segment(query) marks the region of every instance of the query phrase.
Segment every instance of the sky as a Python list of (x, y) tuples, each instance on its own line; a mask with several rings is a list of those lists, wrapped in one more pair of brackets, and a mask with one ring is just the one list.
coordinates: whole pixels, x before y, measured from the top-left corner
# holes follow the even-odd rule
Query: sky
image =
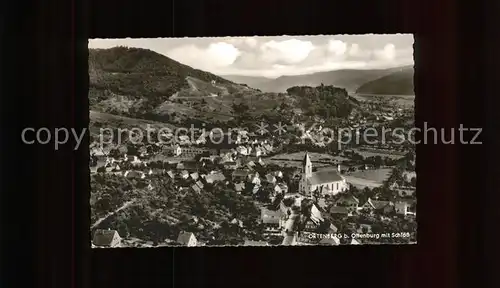
[(107, 48), (122, 46), (150, 49), (191, 67), (220, 75), (262, 76), (272, 78), (287, 75), (297, 75), (344, 69), (381, 69), (409, 65), (413, 65), (413, 44), (414, 40), (412, 34), (368, 34), (364, 35), (330, 35), (308, 36), (271, 36), (199, 38), (139, 38), (109, 39), (89, 39), (89, 48)]

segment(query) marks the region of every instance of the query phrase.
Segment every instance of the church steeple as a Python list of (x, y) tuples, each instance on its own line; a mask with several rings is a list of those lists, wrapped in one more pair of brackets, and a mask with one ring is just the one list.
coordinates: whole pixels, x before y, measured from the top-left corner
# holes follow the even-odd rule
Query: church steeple
[(306, 152), (303, 161), (303, 173), (306, 179), (312, 176), (312, 163), (309, 156), (308, 152)]

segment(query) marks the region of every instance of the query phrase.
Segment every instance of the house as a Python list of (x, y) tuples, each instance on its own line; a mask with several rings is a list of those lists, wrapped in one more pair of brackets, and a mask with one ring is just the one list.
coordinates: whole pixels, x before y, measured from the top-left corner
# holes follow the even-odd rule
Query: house
[(175, 174), (170, 170), (165, 173), (172, 179), (175, 179)]
[(195, 193), (199, 194), (201, 193), (201, 189), (198, 185), (194, 184), (191, 186), (191, 188)]
[(333, 236), (328, 236), (330, 237), (326, 237), (320, 240), (319, 243), (321, 245), (340, 245), (340, 241), (337, 237)]
[(243, 222), (241, 220), (234, 218), (230, 223), (234, 225), (236, 225), (240, 227), (243, 227)]
[(235, 181), (244, 181), (249, 176), (250, 172), (249, 170), (243, 169), (238, 169), (234, 171), (233, 170), (232, 176), (232, 180)]
[(371, 233), (372, 231), (372, 226), (367, 224), (359, 224), (359, 228), (357, 230), (358, 233)]
[(412, 188), (403, 188), (399, 189), (395, 189), (398, 193), (399, 196), (404, 198), (405, 197), (411, 197), (415, 195), (416, 189)]
[(213, 171), (212, 172), (206, 175), (205, 176), (205, 180), (206, 182), (211, 184), (215, 182), (220, 182), (225, 180), (226, 179), (224, 175), (222, 173)]
[(275, 177), (282, 178), (283, 176), (283, 175), (282, 171), (274, 171), (273, 174)]
[(406, 202), (396, 202), (395, 205), (395, 211), (397, 214), (406, 216), (408, 213), (409, 208), (409, 204)]
[(246, 167), (249, 169), (253, 169), (256, 165), (255, 162), (251, 161), (250, 161), (246, 163)]
[(199, 178), (199, 174), (196, 172), (190, 174), (191, 179), (194, 179), (192, 180), (197, 181)]
[(204, 165), (204, 163), (200, 163), (196, 161), (185, 161), (187, 162), (183, 162), (183, 166), (185, 170), (192, 172), (198, 171), (200, 167)]
[(180, 174), (181, 178), (186, 179), (188, 179), (190, 175), (189, 176), (189, 172), (186, 170), (184, 170), (180, 172)]
[(260, 176), (258, 172), (253, 173), (255, 174), (250, 174), (248, 178), (249, 182), (251, 182), (253, 184), (257, 185), (261, 185), (261, 183)]
[(256, 194), (260, 189), (261, 188), (260, 184), (251, 184), (253, 185), (252, 192), (254, 194)]
[(202, 183), (199, 179), (195, 184), (201, 189), (205, 188), (204, 187), (203, 181)]
[(357, 240), (353, 238), (350, 243), (352, 245), (360, 245), (361, 243)]
[(127, 170), (124, 174), (124, 178), (125, 177), (129, 179), (144, 179), (146, 174), (140, 171), (131, 170)]
[(233, 184), (234, 186), (235, 191), (238, 192), (242, 192), (245, 188), (245, 183), (241, 182), (239, 183), (235, 183)]
[(280, 186), (275, 184), (270, 184), (272, 188), (272, 192), (274, 192), (271, 194), (275, 195), (283, 192)]
[(351, 211), (346, 207), (340, 206), (333, 206), (332, 208), (331, 206), (330, 212), (331, 214), (336, 215), (347, 216), (351, 215)]
[(336, 201), (336, 206), (340, 206), (344, 207), (349, 208), (349, 210), (355, 211), (358, 210), (359, 201), (355, 196), (351, 195), (343, 195), (341, 198)]
[(273, 150), (273, 146), (272, 146), (269, 144), (265, 144), (261, 147), (264, 148), (265, 154), (268, 154), (272, 152)]
[(309, 218), (305, 220), (305, 225), (304, 227), (306, 231), (316, 231), (320, 226), (324, 220), (321, 215), (321, 213), (315, 205), (312, 205)]
[(251, 152), (253, 153), (249, 154), (255, 157), (258, 157), (264, 154), (262, 150), (263, 150), (262, 148), (258, 147), (257, 147)]
[(386, 214), (391, 212), (394, 211), (394, 203), (393, 203), (389, 201), (385, 201), (373, 200), (369, 198), (360, 208), (364, 211), (369, 212), (377, 211), (377, 212)]
[(245, 246), (270, 246), (269, 243), (268, 243), (264, 241), (255, 241), (245, 240), (244, 245)]
[(262, 208), (261, 211), (261, 219), (263, 224), (274, 225), (278, 225), (279, 227), (281, 216), (282, 218), (281, 211), (273, 211), (266, 208)]
[(266, 182), (273, 184), (275, 184), (277, 180), (276, 177), (271, 174), (268, 174), (264, 177), (266, 178)]
[(178, 243), (185, 246), (192, 247), (197, 245), (197, 240), (195, 236), (192, 232), (187, 232), (181, 231), (178, 236), (177, 240), (177, 244)]
[(108, 229), (109, 230), (97, 229), (94, 234), (93, 241), (92, 241), (95, 246), (102, 247), (119, 247), (121, 243), (121, 238), (117, 231)]
[(288, 193), (288, 187), (286, 183), (280, 183), (278, 184), (283, 194), (284, 192), (285, 194)]
[(233, 161), (227, 161), (229, 162), (224, 162), (223, 165), (224, 165), (224, 169), (233, 170), (237, 169), (239, 165), (238, 164), (237, 162)]
[(328, 231), (328, 232), (332, 234), (337, 233), (338, 229), (335, 225), (331, 224), (330, 225)]
[(236, 149), (237, 153), (243, 155), (248, 155), (248, 151), (247, 147), (243, 146), (238, 146)]

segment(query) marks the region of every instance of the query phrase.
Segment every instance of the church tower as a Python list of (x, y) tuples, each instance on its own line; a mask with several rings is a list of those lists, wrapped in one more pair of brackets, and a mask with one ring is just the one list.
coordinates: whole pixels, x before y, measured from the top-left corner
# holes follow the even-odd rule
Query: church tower
[(306, 195), (311, 193), (309, 186), (308, 180), (311, 178), (312, 174), (312, 163), (309, 156), (307, 152), (306, 151), (302, 164), (303, 165), (302, 170), (302, 175), (301, 180), (299, 184), (299, 192)]
[(306, 153), (304, 157), (303, 164), (303, 174), (305, 177), (306, 178), (310, 178), (312, 175), (312, 163), (309, 156), (307, 152)]

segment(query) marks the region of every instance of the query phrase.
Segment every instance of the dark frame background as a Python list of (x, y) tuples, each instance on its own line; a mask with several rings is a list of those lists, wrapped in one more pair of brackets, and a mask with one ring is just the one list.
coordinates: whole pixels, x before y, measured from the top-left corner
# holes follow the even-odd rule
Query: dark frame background
[[(498, 119), (495, 114), (499, 97), (494, 97), (495, 73), (485, 73), (486, 66), (494, 72), (498, 43), (484, 40), (487, 28), (500, 27), (487, 22), (494, 8), (480, 5), (465, 7), (452, 0), (428, 1), (327, 1), (241, 0), (232, 2), (212, 0), (165, 2), (161, 5), (145, 5), (136, 1), (52, 1), (41, 1), (31, 8), (26, 3), (6, 6), (0, 27), (2, 39), (0, 116), (2, 125), (1, 197), (2, 245), (0, 281), (13, 281), (8, 287), (161, 287), (181, 287), (226, 285), (234, 287), (289, 286), (359, 287), (370, 285), (386, 287), (500, 287), (498, 279), (486, 265), (494, 261), (498, 263), (496, 241), (487, 237), (486, 230), (494, 232), (496, 223), (492, 216), (498, 215), (495, 175), (498, 143), (496, 135)], [(481, 146), (453, 145), (421, 145), (417, 146), (418, 200), (418, 244), (413, 246), (352, 246), (328, 248), (179, 248), (90, 250), (89, 203), (88, 139), (83, 141), (79, 150), (73, 151), (74, 142), (56, 151), (49, 145), (22, 145), (19, 134), (24, 127), (74, 127), (80, 130), (88, 125), (87, 74), (87, 38), (236, 36), (263, 35), (363, 34), (366, 33), (415, 33), (416, 124), (421, 128), (424, 121), (435, 127), (484, 127)], [(494, 39), (498, 32), (491, 30), (488, 35)]]

